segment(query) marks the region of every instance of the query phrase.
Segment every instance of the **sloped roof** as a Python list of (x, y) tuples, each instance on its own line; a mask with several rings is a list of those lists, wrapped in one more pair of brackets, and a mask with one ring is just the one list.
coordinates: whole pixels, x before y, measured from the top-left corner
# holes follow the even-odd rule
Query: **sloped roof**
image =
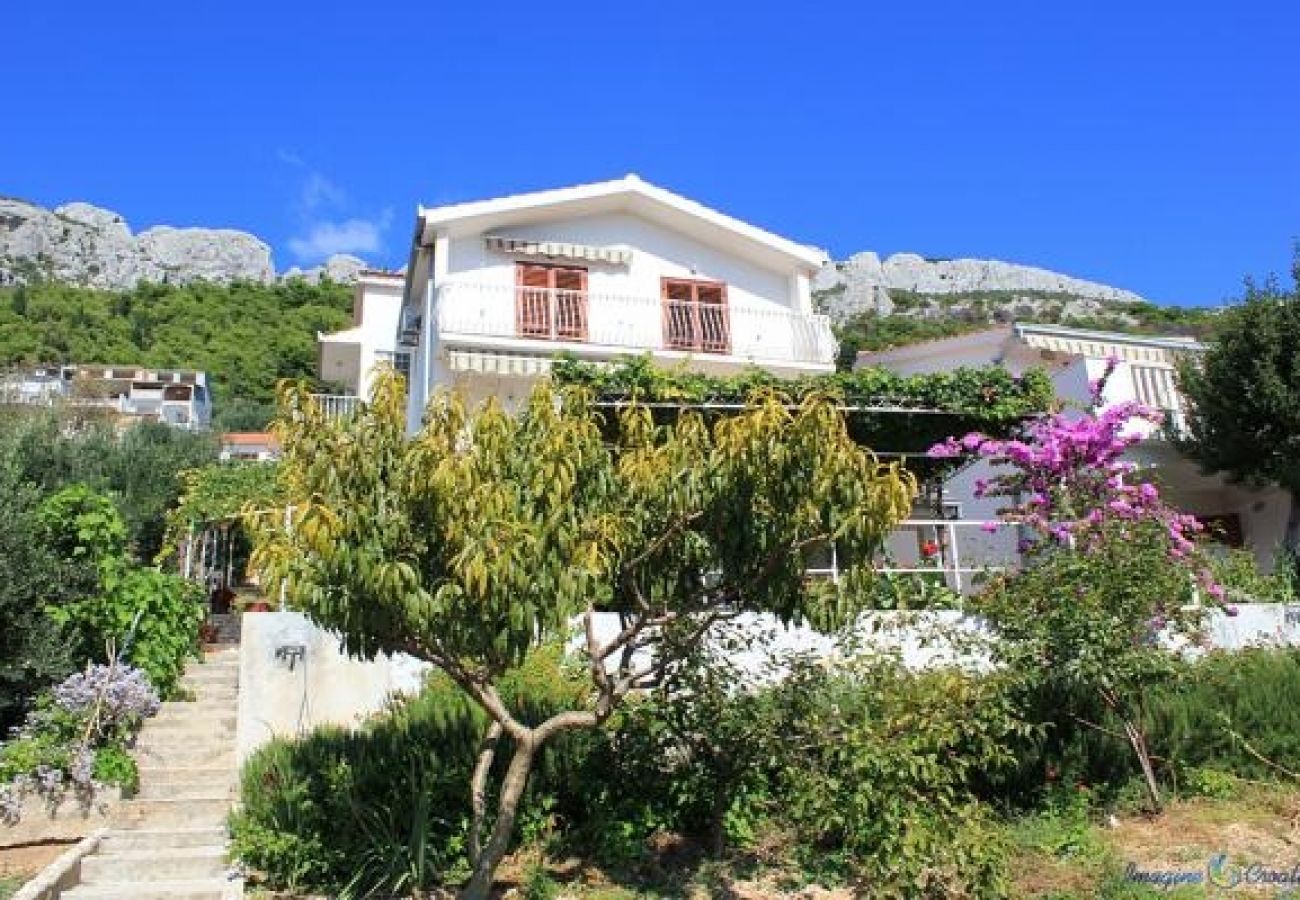
[(703, 236), (739, 238), (756, 248), (807, 269), (818, 269), (828, 261), (825, 251), (792, 241), (645, 181), (634, 173), (621, 179), (437, 207), (418, 207), (417, 242), (424, 245), (430, 244), (439, 230), (480, 229), (545, 220), (558, 215), (591, 215), (615, 211), (636, 213)]

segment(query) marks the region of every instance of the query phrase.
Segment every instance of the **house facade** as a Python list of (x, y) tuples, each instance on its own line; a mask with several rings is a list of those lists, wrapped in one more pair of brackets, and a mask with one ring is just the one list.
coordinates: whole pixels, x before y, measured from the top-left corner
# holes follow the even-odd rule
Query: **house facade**
[(811, 281), (826, 255), (629, 176), (615, 181), (419, 210), (393, 347), (410, 351), (409, 422), (414, 430), (432, 393), (441, 387), (457, 387), (474, 403), (493, 395), (508, 405), (519, 402), (560, 352), (595, 361), (648, 352), (659, 364), (721, 374), (756, 365), (781, 376), (832, 370), (836, 347), (827, 318), (812, 312)]
[[(1103, 408), (1132, 400), (1161, 410), (1166, 418), (1161, 426), (1135, 420), (1128, 427), (1142, 438), (1129, 449), (1127, 457), (1161, 485), (1163, 494), (1173, 505), (1203, 520), (1216, 540), (1231, 546), (1251, 548), (1261, 566), (1270, 569), (1276, 551), (1285, 537), (1291, 502), (1284, 491), (1274, 488), (1253, 488), (1229, 483), (1219, 476), (1202, 474), (1196, 464), (1182, 456), (1168, 438), (1184, 429), (1186, 402), (1177, 389), (1176, 368), (1180, 361), (1203, 351), (1204, 346), (1188, 338), (1133, 335), (1049, 325), (1016, 324), (890, 350), (859, 353), (857, 367), (878, 366), (904, 375), (997, 364), (1018, 375), (1037, 367), (1051, 376), (1059, 400), (1068, 407), (1085, 408), (1091, 401), (1091, 385), (1105, 373), (1109, 360), (1117, 360), (1101, 399)], [(959, 520), (994, 520), (1005, 499), (975, 497), (975, 482), (992, 477), (989, 463), (981, 461), (964, 468), (944, 484), (945, 513)], [(962, 547), (953, 549), (965, 560), (1001, 565), (1016, 558), (1018, 536), (1005, 529), (991, 535), (975, 529), (961, 529)]]
[(0, 403), (49, 406), (59, 404), (104, 410), (123, 422), (156, 421), (186, 430), (203, 431), (211, 427), (212, 397), (205, 372), (189, 370), (159, 369), (130, 365), (68, 365), (35, 366), (0, 378)]
[(354, 288), (352, 326), (340, 332), (317, 334), (318, 377), (335, 388), (332, 393), (322, 396), (323, 403), (343, 410), (356, 401), (352, 398), (367, 397), (376, 366), (387, 362), (405, 374), (409, 373), (410, 350), (398, 346), (398, 323), (405, 283), (405, 274), (378, 270), (365, 270), (358, 274)]

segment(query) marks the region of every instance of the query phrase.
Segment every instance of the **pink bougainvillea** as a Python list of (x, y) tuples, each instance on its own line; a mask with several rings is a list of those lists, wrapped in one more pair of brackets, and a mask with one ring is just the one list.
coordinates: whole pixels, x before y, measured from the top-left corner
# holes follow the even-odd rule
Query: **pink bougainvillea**
[[(1060, 412), (1029, 422), (1021, 439), (997, 440), (975, 432), (934, 445), (928, 452), (934, 458), (979, 457), (996, 465), (996, 478), (976, 480), (974, 492), (977, 497), (1007, 497), (1012, 503), (1000, 513), (1004, 520), (1029, 527), (1045, 545), (1053, 541), (1085, 549), (1117, 522), (1158, 522), (1172, 558), (1186, 562), (1211, 600), (1220, 603), (1224, 590), (1213, 580), (1208, 568), (1196, 560), (1195, 538), (1204, 528), (1195, 517), (1178, 511), (1164, 500), (1157, 485), (1141, 479), (1135, 465), (1122, 457), (1144, 435), (1130, 426), (1137, 421), (1160, 425), (1164, 416), (1158, 411), (1135, 401), (1121, 402), (1099, 410), (1105, 386), (1118, 361), (1111, 359), (1102, 378), (1091, 383), (1091, 409)], [(1034, 550), (1032, 541), (1025, 549)]]

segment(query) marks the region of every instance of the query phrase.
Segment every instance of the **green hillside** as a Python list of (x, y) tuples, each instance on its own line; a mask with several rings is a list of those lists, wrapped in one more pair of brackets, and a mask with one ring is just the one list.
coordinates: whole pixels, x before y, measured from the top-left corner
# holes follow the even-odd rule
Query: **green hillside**
[(275, 382), (282, 377), (315, 377), (317, 332), (345, 328), (350, 321), (352, 288), (331, 282), (314, 285), (295, 280), (269, 285), (250, 283), (169, 285), (147, 284), (128, 291), (104, 291), (48, 282), (0, 289), (0, 369), (40, 362), (121, 363), (200, 369), (212, 377), (219, 424), (248, 428), (264, 416), (273, 399)]

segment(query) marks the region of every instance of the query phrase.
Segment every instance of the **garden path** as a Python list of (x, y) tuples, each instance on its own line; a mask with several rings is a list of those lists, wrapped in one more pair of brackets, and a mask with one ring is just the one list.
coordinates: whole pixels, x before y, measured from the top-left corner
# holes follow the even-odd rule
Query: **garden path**
[(95, 852), (81, 861), (79, 885), (61, 894), (67, 900), (225, 900), (243, 896), (242, 881), (227, 862), (228, 840), (226, 822), (236, 791), (235, 735), (239, 668), (239, 646), (225, 643), (207, 651), (202, 663), (190, 663), (180, 685), (194, 694), (194, 701), (164, 703), (158, 715), (147, 722), (140, 733), (134, 754), (140, 769), (140, 792), (116, 811), (112, 827)]

